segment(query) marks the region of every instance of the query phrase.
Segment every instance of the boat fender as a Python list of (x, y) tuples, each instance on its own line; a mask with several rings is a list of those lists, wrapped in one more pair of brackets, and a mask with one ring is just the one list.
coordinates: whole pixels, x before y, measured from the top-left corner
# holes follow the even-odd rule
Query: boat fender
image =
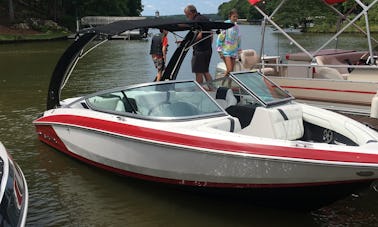
[(372, 99), (371, 104), (371, 110), (370, 117), (374, 118), (378, 118), (378, 90), (377, 92)]

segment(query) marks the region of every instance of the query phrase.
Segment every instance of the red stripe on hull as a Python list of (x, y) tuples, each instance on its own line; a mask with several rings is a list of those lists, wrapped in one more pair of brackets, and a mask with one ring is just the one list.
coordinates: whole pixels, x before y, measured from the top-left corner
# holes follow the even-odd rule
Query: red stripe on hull
[(374, 154), (370, 154), (347, 152), (337, 152), (324, 150), (320, 150), (308, 148), (302, 148), (278, 146), (263, 144), (240, 143), (227, 140), (206, 138), (148, 128), (121, 123), (80, 116), (64, 115), (56, 115), (41, 118), (34, 122), (39, 128), (39, 124), (67, 124), (71, 126), (82, 127), (98, 130), (120, 135), (173, 144), (184, 146), (189, 146), (201, 149), (208, 149), (231, 152), (287, 158), (294, 158), (325, 161), (348, 162), (363, 163), (378, 164), (378, 155)]
[[(70, 151), (64, 146), (62, 146), (58, 143), (50, 143), (50, 139), (46, 140), (46, 136), (39, 136), (40, 140), (72, 157), (86, 163), (99, 168), (115, 173), (126, 176), (154, 182), (177, 185), (181, 185), (198, 187), (219, 188), (236, 188), (243, 189), (264, 188), (290, 188), (309, 187), (313, 187), (325, 185), (334, 185), (371, 182), (375, 179), (370, 179), (350, 181), (321, 182), (314, 183), (278, 184), (270, 184), (230, 183), (222, 183), (212, 182), (196, 181), (177, 179), (164, 178), (153, 176), (146, 175), (128, 171), (121, 169), (116, 168), (99, 163), (88, 159), (78, 155)], [(51, 138), (57, 136), (54, 130), (51, 126), (41, 125), (37, 125), (37, 131), (39, 132), (50, 133), (47, 135)]]

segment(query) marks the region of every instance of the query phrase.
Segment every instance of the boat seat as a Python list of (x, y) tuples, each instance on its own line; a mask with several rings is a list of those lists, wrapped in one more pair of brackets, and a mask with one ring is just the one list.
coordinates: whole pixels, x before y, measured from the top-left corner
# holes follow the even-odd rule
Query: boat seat
[(314, 73), (314, 78), (321, 79), (329, 79), (344, 80), (345, 78), (341, 75), (339, 71), (333, 68), (325, 67), (318, 67), (315, 74)]
[(121, 100), (119, 100), (116, 105), (115, 110), (116, 111), (121, 112), (125, 112), (125, 105), (123, 101)]
[[(255, 50), (251, 49), (245, 49), (247, 50), (243, 50), (240, 55), (240, 60), (241, 60), (239, 68), (241, 68), (237, 71), (244, 71), (253, 69), (260, 61), (260, 57), (258, 55)], [(271, 67), (265, 67), (260, 69), (261, 73), (262, 73), (265, 75), (274, 75), (275, 71), (275, 69)]]
[(188, 103), (182, 102), (177, 102), (173, 103), (167, 103), (162, 106), (156, 106), (159, 108), (153, 108), (148, 114), (148, 115), (156, 117), (179, 117), (194, 116), (199, 114), (199, 110), (194, 106)]
[(243, 50), (240, 55), (241, 61), (241, 65), (243, 69), (249, 70), (253, 68), (259, 61), (259, 57), (256, 52), (255, 50), (251, 49), (245, 49), (247, 50)]
[[(353, 68), (349, 66), (352, 66), (359, 62), (360, 58), (367, 52), (357, 51), (350, 51), (352, 52), (342, 53), (337, 53), (325, 55), (317, 56), (315, 57), (318, 65), (342, 65), (346, 67), (340, 67), (334, 68), (342, 75), (349, 74), (352, 70)], [(316, 70), (320, 70), (321, 66)]]
[(297, 104), (289, 104), (272, 108), (257, 107), (251, 122), (250, 125), (242, 129), (239, 133), (242, 134), (269, 138), (289, 140), (296, 140), (302, 138), (304, 134), (304, 129), (302, 115), (302, 107)]
[(169, 101), (168, 99), (167, 92), (150, 92), (147, 94), (144, 92), (134, 96), (133, 97), (138, 105), (136, 105), (138, 109), (139, 112), (143, 115), (148, 115), (149, 108), (150, 108), (158, 104), (159, 103), (167, 102)]
[(243, 128), (247, 127), (250, 123), (254, 114), (256, 108), (249, 105), (250, 106), (244, 105), (232, 105), (226, 109), (227, 113), (234, 117), (238, 118), (241, 126), (241, 128)]
[(122, 112), (127, 112), (131, 113), (138, 110), (135, 99), (131, 98), (123, 98), (123, 99), (118, 101), (116, 107), (115, 106), (115, 111)]
[[(115, 110), (120, 100), (122, 102), (119, 97), (110, 97), (112, 98), (98, 96), (94, 96), (94, 97), (89, 98), (89, 102), (97, 108), (105, 110)], [(120, 106), (119, 108), (121, 108)]]
[(219, 87), (216, 92), (215, 99), (220, 106), (225, 109), (230, 106), (235, 105), (237, 104), (237, 100), (232, 91), (232, 90), (226, 87)]

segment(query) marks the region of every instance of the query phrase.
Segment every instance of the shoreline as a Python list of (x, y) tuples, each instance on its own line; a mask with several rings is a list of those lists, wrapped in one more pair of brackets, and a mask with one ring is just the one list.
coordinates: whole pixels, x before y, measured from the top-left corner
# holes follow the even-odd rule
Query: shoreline
[(45, 41), (56, 40), (67, 39), (67, 38), (71, 33), (71, 32), (55, 30), (48, 30), (44, 32), (39, 31), (32, 29), (25, 29), (15, 28), (4, 25), (0, 25), (0, 44), (5, 43), (31, 42), (40, 41)]
[[(68, 35), (66, 36), (62, 36), (53, 38), (49, 38), (33, 39), (14, 39), (4, 40), (0, 40), (0, 45), (3, 44), (21, 43), (33, 42), (37, 42), (52, 41), (66, 40), (68, 39)], [(1, 37), (1, 33), (0, 35)]]
[(51, 41), (67, 39), (70, 34), (66, 33), (48, 33), (28, 34), (23, 33), (13, 34), (1, 34), (0, 32), (0, 44), (16, 43), (25, 42), (32, 42), (47, 41)]

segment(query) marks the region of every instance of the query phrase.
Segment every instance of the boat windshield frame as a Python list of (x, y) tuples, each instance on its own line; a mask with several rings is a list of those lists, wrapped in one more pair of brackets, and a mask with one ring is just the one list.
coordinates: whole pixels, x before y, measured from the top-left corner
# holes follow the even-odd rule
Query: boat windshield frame
[[(254, 101), (265, 107), (269, 107), (290, 102), (295, 99), (292, 95), (271, 80), (267, 77), (262, 74), (258, 71), (252, 70), (254, 71), (236, 72), (230, 72), (229, 76), (217, 79), (212, 82), (221, 81), (222, 85), (228, 84), (228, 85), (233, 91), (237, 91), (235, 85), (239, 86), (243, 91), (239, 91), (239, 93), (245, 92), (256, 100)], [(265, 90), (269, 92), (261, 93)], [(244, 77), (249, 78), (245, 81)], [(264, 80), (264, 84), (260, 83)], [(259, 88), (259, 91), (256, 90)], [(253, 81), (250, 80), (253, 79)]]
[[(76, 100), (65, 107), (83, 106), (83, 101), (89, 109), (95, 111), (148, 120), (169, 121), (183, 120), (214, 117), (215, 116), (226, 116), (227, 114), (224, 109), (220, 107), (217, 103), (197, 82), (189, 80), (183, 81), (170, 80), (170, 81), (153, 82), (114, 88), (101, 91), (90, 94)], [(100, 98), (116, 101), (122, 101), (124, 105), (125, 109), (117, 109), (117, 104), (106, 105), (96, 104), (102, 102)], [(155, 100), (157, 104), (154, 104)], [(163, 92), (165, 96), (163, 97)]]
[[(286, 103), (290, 102), (295, 99), (290, 93), (283, 89), (278, 85), (258, 71), (250, 71), (246, 72), (231, 72), (230, 77), (237, 83), (245, 89), (254, 97), (259, 101), (262, 106), (268, 107)], [(266, 89), (269, 93), (262, 94), (255, 89), (251, 85), (256, 85), (260, 87), (264, 85), (260, 82), (263, 81)], [(244, 77), (249, 80), (244, 80)], [(247, 77), (247, 75), (251, 75)], [(249, 83), (253, 82), (253, 84)]]

